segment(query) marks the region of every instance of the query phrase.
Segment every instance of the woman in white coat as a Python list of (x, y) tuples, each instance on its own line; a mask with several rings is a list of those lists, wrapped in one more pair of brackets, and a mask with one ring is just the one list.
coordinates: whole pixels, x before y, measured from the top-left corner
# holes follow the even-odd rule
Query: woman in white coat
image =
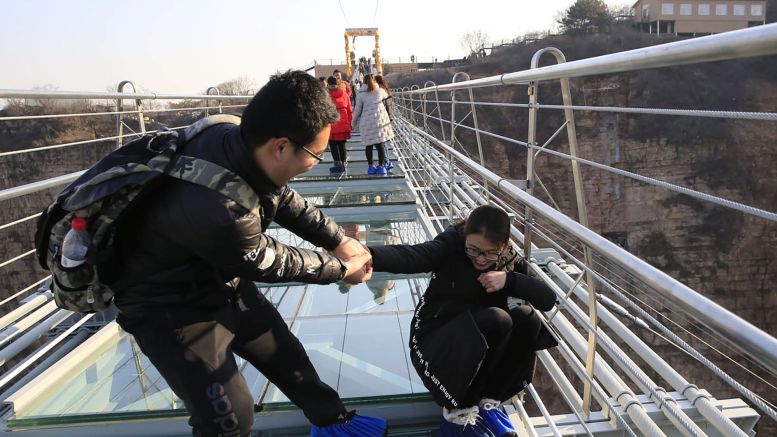
[[(381, 89), (376, 82), (373, 74), (366, 74), (364, 78), (364, 84), (357, 96), (355, 108), (353, 114), (353, 127), (359, 129), (362, 143), (365, 147), (365, 152), (369, 166), (368, 175), (387, 175), (385, 142), (393, 138), (394, 134), (388, 114), (383, 103), (389, 97), (385, 90)], [(374, 166), (373, 155), (373, 146), (377, 147), (378, 153), (378, 165)]]

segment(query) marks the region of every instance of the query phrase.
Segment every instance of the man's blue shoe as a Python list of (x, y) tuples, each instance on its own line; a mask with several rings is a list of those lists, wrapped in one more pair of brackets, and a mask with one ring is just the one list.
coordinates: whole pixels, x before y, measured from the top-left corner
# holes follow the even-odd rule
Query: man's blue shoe
[(370, 175), (375, 175), (377, 171), (376, 167), (371, 165), (370, 165), (367, 170), (367, 174)]
[(385, 167), (381, 166), (378, 166), (375, 174), (383, 176), (387, 175), (387, 171)]
[(351, 411), (338, 423), (322, 427), (314, 425), (311, 429), (311, 437), (384, 437), (387, 433), (387, 424), (385, 420), (378, 418), (357, 415), (355, 411)]
[(479, 421), (483, 423), (496, 437), (518, 437), (516, 430), (508, 416), (499, 408), (500, 402), (492, 399), (484, 399), (480, 401)]
[(391, 163), (392, 162), (387, 160), (384, 165), (384, 166), (386, 170), (390, 170), (394, 168), (394, 165)]
[(475, 406), (470, 408), (449, 410), (444, 408), (439, 427), (439, 437), (495, 437), (478, 415), (478, 407)]

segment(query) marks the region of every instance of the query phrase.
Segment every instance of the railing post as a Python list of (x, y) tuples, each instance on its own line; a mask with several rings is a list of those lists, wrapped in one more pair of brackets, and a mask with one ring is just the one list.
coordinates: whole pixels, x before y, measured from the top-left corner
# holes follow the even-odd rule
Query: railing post
[(437, 110), (441, 133), (443, 142), (446, 142), (445, 131), (443, 123), (440, 103), (439, 96), (437, 88), (435, 88), (435, 99), (437, 106)]
[[(406, 117), (409, 121), (412, 120), (412, 95), (408, 100), (407, 104), (403, 105), (406, 115)], [(409, 87), (406, 86), (402, 88), (403, 93), (404, 92), (410, 91)]]
[[(569, 81), (568, 77), (561, 77), (560, 81), (563, 103), (566, 107), (564, 111), (570, 150), (570, 155), (574, 157), (578, 155), (573, 109), (569, 108), (572, 104)], [(571, 161), (579, 222), (583, 226), (588, 227), (587, 212), (579, 163), (575, 160)], [(589, 292), (588, 296), (589, 324), (595, 329), (598, 323), (596, 290), (593, 278), (586, 272), (586, 281)], [(588, 334), (588, 347), (586, 361), (586, 371), (589, 376), (593, 374), (596, 344), (596, 337), (595, 332), (591, 330)], [(540, 57), (546, 53), (553, 54), (558, 64), (566, 63), (565, 57), (559, 49), (552, 47), (548, 47), (535, 53), (531, 62), (531, 68), (534, 69), (538, 67)], [(591, 393), (591, 385), (587, 380), (584, 384), (583, 405), (583, 411), (585, 415), (590, 415)], [(585, 244), (583, 248), (584, 256), (584, 262), (589, 268), (593, 268), (591, 249)], [(534, 110), (535, 116), (534, 122), (536, 130), (536, 106), (538, 98), (535, 85), (530, 111)], [(535, 154), (534, 150), (529, 150), (529, 155), (533, 166)], [(535, 139), (531, 139), (530, 144), (536, 145)], [(531, 181), (528, 189), (532, 188)]]
[[(220, 91), (217, 87), (211, 86), (206, 91), (206, 95), (211, 95), (211, 91), (213, 90), (215, 91), (215, 95), (220, 95)], [(205, 116), (207, 117), (209, 114), (209, 100), (205, 98)], [(219, 113), (221, 113), (222, 112), (221, 103), (219, 103)]]
[[(426, 106), (428, 98), (428, 93), (424, 93), (423, 96), (423, 102), (424, 124), (424, 130), (428, 133), (430, 133), (430, 131), (428, 123), (428, 117), (426, 109)], [(423, 88), (427, 88), (430, 86), (436, 86), (436, 84), (432, 81), (429, 81), (425, 82)], [(438, 102), (438, 106), (439, 108), (439, 104)]]
[[(413, 98), (414, 94), (410, 94), (410, 106), (413, 123), (415, 126), (415, 120), (417, 119), (417, 115), (413, 103)], [(412, 85), (410, 88), (411, 91), (416, 91), (420, 89), (421, 88), (417, 85)], [(418, 101), (418, 105), (419, 105), (418, 109), (421, 109), (422, 101), (420, 98)]]
[[(451, 92), (451, 115), (450, 138), (450, 143), (451, 147), (455, 148), (455, 116), (456, 94), (457, 90), (453, 89)], [(466, 75), (466, 73), (460, 72), (454, 75), (452, 79), (452, 83), (455, 83), (458, 76), (463, 74)]]
[[(116, 118), (117, 122), (117, 126), (116, 133), (117, 131), (116, 149), (123, 145), (123, 124), (121, 111), (123, 111), (123, 99), (117, 98), (116, 110), (118, 113)], [(140, 130), (143, 135), (146, 131), (143, 111), (143, 107), (141, 99), (135, 99), (136, 108), (136, 112), (138, 116)], [(117, 87), (117, 93), (123, 93), (124, 86), (128, 85), (132, 86), (133, 93), (137, 93), (133, 81), (125, 80), (119, 83)]]

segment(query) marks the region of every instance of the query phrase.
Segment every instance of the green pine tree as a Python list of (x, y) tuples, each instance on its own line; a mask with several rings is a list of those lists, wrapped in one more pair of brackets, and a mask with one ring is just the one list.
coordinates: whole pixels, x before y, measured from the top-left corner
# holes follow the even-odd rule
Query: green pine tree
[(596, 33), (608, 31), (613, 20), (612, 15), (607, 5), (601, 0), (576, 0), (565, 12), (563, 17), (558, 21), (561, 25), (563, 33)]

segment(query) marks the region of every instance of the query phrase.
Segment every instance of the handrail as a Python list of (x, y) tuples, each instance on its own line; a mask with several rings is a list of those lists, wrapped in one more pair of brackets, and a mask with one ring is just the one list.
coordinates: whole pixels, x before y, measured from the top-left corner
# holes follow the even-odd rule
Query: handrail
[(525, 205), (529, 205), (538, 214), (551, 221), (564, 231), (574, 236), (610, 261), (623, 268), (655, 290), (665, 299), (674, 304), (693, 318), (719, 334), (732, 348), (741, 352), (777, 376), (777, 340), (758, 328), (625, 250), (605, 238), (585, 227), (541, 201), (529, 195), (506, 179), (483, 167), (446, 144), (416, 127), (408, 124), (408, 128), (430, 141), (440, 150), (453, 156), (470, 170)]
[(63, 185), (71, 182), (75, 180), (85, 172), (86, 170), (76, 172), (56, 177), (11, 188), (0, 191), (0, 201), (2, 201), (54, 187)]
[[(722, 111), (686, 109), (654, 108), (624, 107), (591, 106), (589, 105), (561, 105), (543, 104), (539, 103), (533, 106), (539, 109), (549, 109), (560, 110), (569, 109), (583, 111), (639, 114), (704, 117), (713, 118), (721, 118), (751, 120), (777, 121), (777, 113), (773, 112)], [(470, 104), (480, 106), (530, 108), (531, 104), (525, 103), (485, 102), (475, 101)], [(439, 103), (452, 104), (452, 100), (428, 100), (427, 98), (426, 103)]]
[(237, 96), (217, 95), (195, 94), (172, 94), (138, 93), (100, 92), (68, 91), (45, 91), (29, 90), (7, 89), (0, 89), (0, 98), (26, 98), (49, 99), (130, 99), (155, 100), (178, 100), (182, 99), (201, 100), (245, 100), (253, 98), (253, 96)]
[[(137, 114), (136, 110), (131, 111), (119, 111), (97, 112), (62, 114), (29, 115), (19, 116), (6, 116), (0, 117), (0, 121), (25, 120), (41, 119), (60, 118), (90, 117), (95, 116), (121, 115), (126, 114)], [(154, 113), (189, 111), (218, 108), (215, 106), (200, 106), (202, 107), (178, 108), (150, 109), (143, 110), (145, 114)], [(246, 104), (241, 104), (237, 105), (224, 105), (223, 108), (233, 108), (246, 106)]]
[(400, 92), (410, 94), (422, 94), (427, 92), (491, 86), (509, 84), (527, 84), (532, 81), (553, 80), (564, 78), (598, 75), (695, 63), (718, 61), (737, 58), (777, 54), (777, 23), (764, 25), (702, 37), (653, 46), (538, 68), (466, 81)]

